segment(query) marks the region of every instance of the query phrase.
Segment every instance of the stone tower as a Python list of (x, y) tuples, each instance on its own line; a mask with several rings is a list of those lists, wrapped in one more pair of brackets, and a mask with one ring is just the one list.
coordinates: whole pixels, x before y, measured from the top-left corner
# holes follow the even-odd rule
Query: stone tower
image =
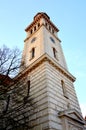
[(24, 48), (23, 52), (22, 61), (24, 64), (26, 69), (25, 71), (29, 70), (28, 76), (28, 80), (30, 80), (30, 95), (34, 100), (34, 104), (38, 105), (37, 106), (35, 111), (37, 112), (31, 117), (31, 118), (33, 122), (34, 129), (32, 130), (83, 130), (83, 124), (84, 124), (81, 112), (73, 84), (74, 80), (75, 82), (75, 77), (68, 71), (64, 55), (62, 49), (60, 40), (57, 33), (59, 32), (58, 28), (54, 25), (50, 19), (50, 18), (46, 13), (40, 12), (34, 17), (33, 21), (25, 30), (27, 34), (26, 38), (24, 41)]

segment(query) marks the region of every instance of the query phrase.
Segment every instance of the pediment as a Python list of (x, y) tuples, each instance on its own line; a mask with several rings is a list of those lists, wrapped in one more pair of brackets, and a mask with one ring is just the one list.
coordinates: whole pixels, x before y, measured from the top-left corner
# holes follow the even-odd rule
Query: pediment
[(73, 109), (70, 109), (66, 110), (59, 112), (59, 117), (67, 117), (73, 120), (81, 123), (84, 124), (85, 122), (82, 116), (77, 110)]

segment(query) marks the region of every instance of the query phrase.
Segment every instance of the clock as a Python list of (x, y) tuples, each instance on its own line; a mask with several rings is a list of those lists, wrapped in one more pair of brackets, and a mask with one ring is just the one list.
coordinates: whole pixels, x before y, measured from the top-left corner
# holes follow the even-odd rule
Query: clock
[(35, 42), (36, 38), (35, 36), (31, 41), (31, 43)]
[(55, 42), (55, 41), (51, 36), (50, 39), (54, 44)]

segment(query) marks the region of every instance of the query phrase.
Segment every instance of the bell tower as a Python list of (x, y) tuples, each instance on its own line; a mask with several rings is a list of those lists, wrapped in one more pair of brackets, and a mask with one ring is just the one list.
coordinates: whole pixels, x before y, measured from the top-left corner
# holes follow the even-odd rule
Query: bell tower
[(58, 29), (50, 20), (50, 17), (45, 13), (39, 13), (34, 17), (33, 21), (25, 30), (27, 34), (27, 36), (24, 42), (25, 42), (24, 50), (23, 55), (26, 67), (27, 66), (28, 66), (35, 61), (44, 54), (47, 54), (48, 55), (61, 65), (63, 67), (66, 69), (67, 69), (67, 67), (64, 56), (62, 50), (60, 43), (61, 42), (57, 35), (58, 35), (59, 30)]
[(22, 63), (23, 61), (26, 67), (24, 71), (27, 71), (30, 82), (30, 95), (34, 100), (34, 104), (36, 104), (36, 107), (35, 114), (30, 117), (31, 121), (31, 123), (34, 127), (33, 130), (84, 130), (83, 127), (84, 124), (81, 112), (76, 94), (73, 83), (74, 83), (75, 79), (75, 77), (68, 71), (64, 55), (62, 50), (60, 38), (59, 40), (58, 35), (59, 30), (52, 22), (49, 17), (46, 13), (40, 12), (34, 17), (33, 21), (25, 30), (27, 34), (26, 38), (24, 41), (24, 47), (22, 59)]

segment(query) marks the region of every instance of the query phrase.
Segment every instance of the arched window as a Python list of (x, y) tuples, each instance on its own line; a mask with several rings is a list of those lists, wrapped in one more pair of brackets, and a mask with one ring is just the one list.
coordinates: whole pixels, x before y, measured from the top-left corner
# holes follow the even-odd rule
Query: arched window
[(51, 31), (51, 26), (49, 26), (49, 30)]
[(55, 59), (56, 57), (56, 50), (57, 49), (53, 48), (53, 52)]
[(40, 23), (38, 23), (38, 28), (40, 25)]
[(58, 57), (57, 52), (55, 48), (53, 48), (53, 52), (54, 58), (58, 60)]
[(30, 91), (30, 80), (28, 80), (26, 84), (27, 86), (27, 94), (24, 98), (23, 101), (24, 99), (24, 104), (26, 104), (27, 103)]
[(32, 28), (30, 31), (31, 35), (33, 32)]
[(31, 53), (31, 58), (30, 59), (34, 58), (35, 56), (35, 48), (32, 48)]
[(63, 80), (61, 80), (61, 84), (63, 92), (63, 94), (67, 99), (68, 97), (67, 92), (65, 84)]
[(29, 96), (30, 90), (30, 80), (28, 80), (27, 83), (28, 91), (27, 92), (27, 96)]
[(47, 27), (47, 23), (45, 23), (46, 28)]
[(36, 26), (34, 26), (34, 31), (36, 31)]
[(32, 48), (32, 58), (34, 58), (35, 54), (35, 48)]
[(52, 29), (52, 33), (54, 34), (54, 29)]

